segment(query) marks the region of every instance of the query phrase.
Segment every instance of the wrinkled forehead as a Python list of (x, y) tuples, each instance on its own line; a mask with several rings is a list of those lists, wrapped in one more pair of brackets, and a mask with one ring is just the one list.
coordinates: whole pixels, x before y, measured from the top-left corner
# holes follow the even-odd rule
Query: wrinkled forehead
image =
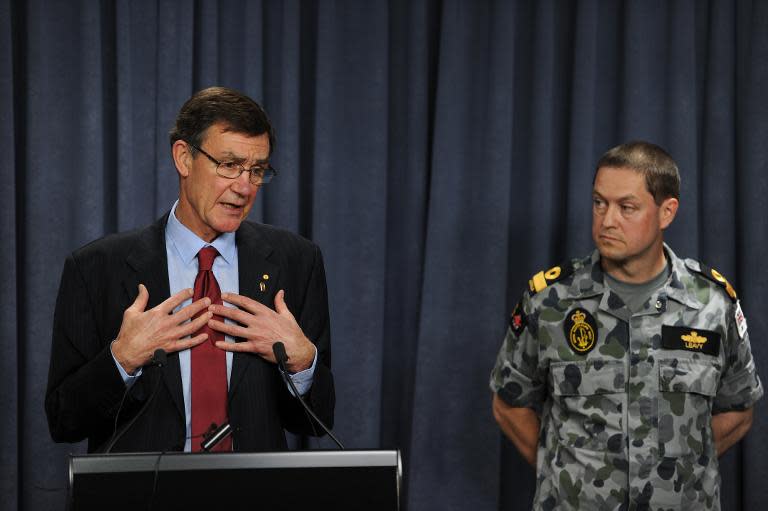
[(249, 159), (262, 161), (268, 159), (271, 152), (270, 142), (268, 134), (264, 133), (257, 135), (231, 130), (225, 125), (214, 125), (206, 130), (203, 142), (208, 147), (218, 151), (220, 157), (229, 156), (234, 158), (246, 160)]
[(266, 132), (256, 134), (237, 130), (227, 123), (219, 121), (214, 123), (203, 131), (201, 138), (201, 143), (218, 143), (224, 141), (241, 140), (250, 140), (261, 151), (266, 149), (267, 157), (271, 154), (272, 149), (269, 134)]

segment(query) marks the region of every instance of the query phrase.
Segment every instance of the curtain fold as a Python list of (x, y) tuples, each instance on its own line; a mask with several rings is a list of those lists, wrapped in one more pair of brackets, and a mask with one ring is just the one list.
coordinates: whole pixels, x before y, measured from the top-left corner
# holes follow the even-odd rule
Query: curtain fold
[[(679, 255), (695, 257), (720, 270), (736, 287), (747, 315), (758, 371), (768, 379), (767, 321), (760, 308), (768, 299), (768, 276), (762, 254), (768, 249), (768, 220), (763, 207), (768, 191), (768, 0), (626, 1), (301, 0), (137, 0), (60, 2), (0, 0), (0, 236), (0, 264), (9, 273), (0, 295), (2, 415), (0, 419), (0, 509), (64, 509), (67, 453), (84, 451), (81, 445), (56, 445), (50, 440), (43, 409), (54, 303), (64, 257), (74, 249), (105, 234), (146, 225), (169, 209), (178, 189), (167, 136), (179, 107), (195, 91), (214, 84), (238, 88), (263, 104), (278, 132), (272, 160), (279, 177), (261, 190), (250, 219), (285, 227), (317, 242), (323, 250), (328, 279), (337, 395), (336, 434), (349, 448), (400, 448), (404, 456), (406, 510), (529, 510), (535, 475), (500, 433), (491, 416), (488, 377), (511, 310), (534, 273), (590, 251), (591, 187), (595, 162), (606, 149), (631, 139), (648, 139), (666, 148), (679, 164), (683, 180), (680, 212), (666, 239)], [(768, 451), (759, 440), (768, 430), (768, 415), (760, 402), (751, 434), (721, 459), (723, 510), (758, 509), (767, 498)], [(303, 446), (333, 449), (329, 439), (310, 439)]]
[(8, 509), (16, 508), (18, 501), (18, 487), (21, 481), (16, 471), (20, 460), (18, 444), (21, 429), (18, 414), (20, 396), (22, 389), (19, 379), (20, 367), (18, 340), (24, 324), (18, 304), (19, 293), (19, 273), (24, 267), (17, 262), (17, 255), (20, 251), (20, 244), (23, 240), (17, 226), (18, 190), (22, 189), (17, 180), (24, 167), (19, 161), (18, 152), (23, 149), (24, 140), (16, 134), (19, 120), (18, 103), (20, 96), (16, 74), (22, 72), (17, 57), (20, 50), (11, 43), (16, 33), (11, 22), (15, 14), (13, 4), (8, 0), (0, 0), (0, 170), (0, 232), (4, 241), (0, 247), (0, 261), (5, 272), (4, 284), (0, 289), (0, 337), (2, 343), (0, 362), (0, 385), (3, 391), (0, 395), (0, 408), (7, 411), (0, 422), (0, 493), (6, 496)]

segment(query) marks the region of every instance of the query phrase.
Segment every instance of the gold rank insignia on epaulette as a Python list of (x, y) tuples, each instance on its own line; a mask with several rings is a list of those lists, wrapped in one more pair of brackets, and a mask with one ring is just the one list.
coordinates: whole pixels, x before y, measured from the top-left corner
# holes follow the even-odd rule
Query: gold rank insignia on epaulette
[(701, 263), (699, 263), (700, 269), (700, 274), (709, 280), (724, 288), (734, 303), (738, 300), (737, 294), (732, 286), (725, 277), (716, 270)]
[(529, 281), (529, 287), (531, 294), (537, 293), (554, 283), (571, 274), (573, 270), (573, 265), (569, 263), (564, 265), (555, 266), (545, 271), (541, 271), (535, 274)]

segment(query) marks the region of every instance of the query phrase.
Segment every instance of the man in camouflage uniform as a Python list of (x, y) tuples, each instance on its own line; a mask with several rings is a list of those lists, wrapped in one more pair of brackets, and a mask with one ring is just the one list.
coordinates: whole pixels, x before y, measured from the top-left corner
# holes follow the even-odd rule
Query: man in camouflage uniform
[(663, 241), (663, 232), (676, 215), (679, 197), (679, 172), (672, 158), (658, 146), (637, 141), (610, 149), (597, 164), (593, 192), (593, 236), (597, 249), (591, 256), (535, 274), (514, 312), (491, 376), (494, 416), (504, 432), (538, 472), (534, 510), (603, 509), (639, 510), (720, 509), (718, 456), (745, 435), (752, 422), (752, 406), (764, 393), (752, 358), (746, 323), (734, 289), (718, 272), (690, 259), (679, 259)]

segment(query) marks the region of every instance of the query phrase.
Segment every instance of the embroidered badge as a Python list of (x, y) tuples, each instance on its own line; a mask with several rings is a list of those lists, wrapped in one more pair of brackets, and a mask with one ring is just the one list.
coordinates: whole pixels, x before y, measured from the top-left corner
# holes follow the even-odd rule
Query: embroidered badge
[(527, 317), (524, 313), (520, 302), (519, 301), (511, 314), (509, 322), (509, 327), (518, 338), (527, 325)]
[(735, 316), (735, 320), (740, 338), (744, 339), (743, 338), (747, 331), (747, 324), (745, 316), (740, 306), (740, 301), (737, 301), (736, 306)]
[(662, 325), (662, 347), (666, 349), (673, 349), (704, 353), (708, 355), (719, 356), (720, 340), (720, 336), (717, 332), (689, 327), (678, 327)]
[(594, 318), (589, 312), (582, 308), (576, 308), (568, 313), (564, 325), (564, 332), (570, 347), (574, 352), (581, 355), (585, 355), (591, 351), (596, 345), (598, 331), (597, 324)]
[(685, 348), (693, 350), (701, 350), (701, 349), (707, 341), (707, 338), (698, 334), (695, 330), (692, 330), (690, 334), (685, 334), (681, 335), (681, 338), (684, 342)]

